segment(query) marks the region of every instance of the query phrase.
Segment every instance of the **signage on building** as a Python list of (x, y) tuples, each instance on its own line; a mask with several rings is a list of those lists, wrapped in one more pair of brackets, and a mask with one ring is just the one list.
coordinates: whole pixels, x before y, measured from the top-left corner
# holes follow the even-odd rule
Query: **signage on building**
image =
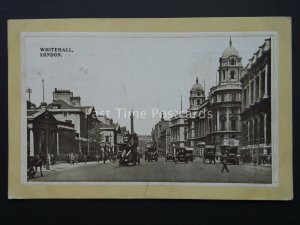
[(117, 134), (117, 143), (123, 143), (124, 142), (123, 137), (124, 139), (123, 134)]
[(235, 139), (223, 139), (223, 146), (239, 146), (239, 140)]

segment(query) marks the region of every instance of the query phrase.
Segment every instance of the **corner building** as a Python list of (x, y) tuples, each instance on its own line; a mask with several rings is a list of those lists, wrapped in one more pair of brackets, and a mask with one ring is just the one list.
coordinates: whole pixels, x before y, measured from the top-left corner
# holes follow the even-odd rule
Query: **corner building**
[[(230, 40), (229, 45), (223, 52), (223, 53), (219, 60), (218, 77), (218, 84), (210, 89), (207, 99), (202, 99), (202, 101), (195, 112), (193, 105), (191, 105), (189, 110), (193, 118), (188, 119), (188, 125), (189, 129), (188, 142), (190, 146), (194, 148), (195, 155), (202, 156), (204, 148), (212, 148), (216, 150), (216, 152), (221, 152), (221, 146), (239, 146), (239, 140), (241, 135), (240, 122), (241, 100), (241, 91), (242, 89), (240, 79), (242, 74), (243, 66), (241, 62), (242, 59), (236, 49), (232, 45), (232, 41)], [(191, 97), (193, 96), (191, 92)]]

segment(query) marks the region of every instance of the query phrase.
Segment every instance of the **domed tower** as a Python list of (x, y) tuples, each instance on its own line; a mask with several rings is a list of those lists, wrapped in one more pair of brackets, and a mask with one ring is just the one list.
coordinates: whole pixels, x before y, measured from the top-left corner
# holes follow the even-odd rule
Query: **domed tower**
[(190, 109), (194, 108), (198, 108), (202, 103), (205, 99), (205, 92), (201, 84), (199, 83), (198, 78), (196, 78), (196, 82), (192, 87), (190, 91), (190, 95), (189, 99), (190, 105)]
[(223, 52), (222, 56), (219, 60), (220, 65), (218, 70), (219, 74), (219, 84), (226, 84), (239, 83), (242, 73), (243, 66), (241, 61), (242, 59), (239, 54), (237, 50), (232, 46), (232, 42), (230, 37), (229, 46)]

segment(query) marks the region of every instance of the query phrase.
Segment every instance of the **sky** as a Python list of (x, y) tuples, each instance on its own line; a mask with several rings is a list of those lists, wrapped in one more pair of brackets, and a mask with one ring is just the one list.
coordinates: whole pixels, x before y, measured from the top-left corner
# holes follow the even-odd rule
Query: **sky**
[[(56, 89), (70, 89), (75, 96), (81, 96), (81, 106), (94, 106), (96, 111), (103, 114), (104, 112), (116, 122), (123, 126), (130, 128), (129, 112), (132, 108), (135, 112), (135, 131), (139, 134), (150, 134), (154, 125), (160, 120), (159, 116), (161, 111), (167, 112), (169, 116), (174, 115), (180, 110), (180, 98), (182, 94), (183, 110), (187, 110), (188, 104), (189, 92), (197, 77), (203, 86), (205, 81), (205, 91), (207, 95), (211, 87), (216, 84), (216, 75), (222, 53), (229, 45), (230, 35), (232, 40), (232, 46), (236, 48), (242, 58), (242, 62), (245, 67), (248, 61), (270, 35), (266, 33), (189, 33), (177, 34), (151, 33), (147, 34), (131, 33), (104, 33), (26, 33), (23, 44), (23, 58), (24, 93), (28, 99), (25, 88), (32, 88), (31, 101), (38, 105), (42, 102), (42, 78), (45, 83), (45, 101), (49, 104), (52, 100), (52, 92)], [(70, 48), (72, 52), (62, 53), (60, 57), (41, 57), (41, 48)]]

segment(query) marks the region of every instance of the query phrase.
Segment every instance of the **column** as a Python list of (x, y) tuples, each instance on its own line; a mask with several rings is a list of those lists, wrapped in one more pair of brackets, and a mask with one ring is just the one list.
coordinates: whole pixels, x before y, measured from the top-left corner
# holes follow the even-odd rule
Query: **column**
[(34, 156), (34, 141), (33, 130), (31, 129), (29, 130), (30, 134), (30, 149), (29, 156)]
[(251, 101), (252, 90), (251, 92), (251, 79), (249, 82), (249, 108), (252, 102)]
[(255, 125), (254, 127), (255, 123), (255, 118), (252, 118), (252, 137), (253, 141), (252, 139), (253, 146), (255, 143)]
[(59, 132), (56, 132), (56, 136), (57, 142), (56, 141), (57, 145), (57, 154), (59, 157), (60, 152), (59, 151)]
[(256, 77), (254, 77), (253, 86), (254, 86), (253, 91), (253, 103), (257, 102), (256, 101), (257, 96), (256, 95), (256, 90), (257, 92), (256, 87)]
[(220, 129), (219, 118), (219, 110), (217, 108), (217, 131), (221, 130)]
[(195, 121), (192, 121), (192, 125), (191, 134), (191, 138), (195, 138)]
[(241, 103), (242, 107), (240, 108), (244, 109), (245, 105), (244, 107), (244, 89), (242, 89), (241, 96)]
[(229, 108), (227, 108), (226, 113), (226, 127), (227, 129), (225, 130), (229, 131), (230, 130), (229, 127)]
[(265, 112), (264, 117), (264, 142), (266, 146), (267, 140), (267, 115)]
[(264, 148), (263, 153), (266, 154), (267, 154), (267, 113), (265, 113), (264, 116)]
[(258, 88), (259, 86), (259, 91), (258, 96), (259, 94), (258, 99), (259, 101), (262, 95), (261, 90), (261, 82), (262, 84), (261, 79), (261, 73), (260, 71), (258, 77), (259, 75), (259, 83)]
[(266, 64), (265, 67), (265, 89), (264, 96), (262, 97), (267, 98), (268, 96), (268, 64)]
[(247, 142), (248, 141), (247, 145), (251, 144), (250, 143), (250, 118), (247, 123), (248, 123), (248, 128), (247, 126), (248, 130), (247, 128), (248, 132), (248, 135), (247, 140), (248, 138)]
[(42, 137), (43, 133), (41, 132), (39, 135), (39, 153), (43, 152), (42, 151)]

